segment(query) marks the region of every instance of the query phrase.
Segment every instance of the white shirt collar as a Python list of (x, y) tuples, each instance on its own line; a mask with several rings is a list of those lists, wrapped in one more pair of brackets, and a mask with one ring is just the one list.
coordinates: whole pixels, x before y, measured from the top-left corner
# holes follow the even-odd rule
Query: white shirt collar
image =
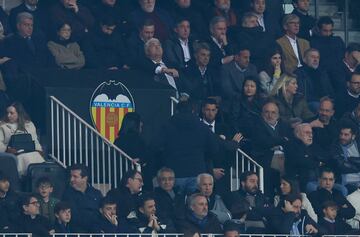
[(212, 123), (208, 123), (206, 120), (202, 119), (203, 123), (208, 126), (212, 125), (210, 126), (213, 126), (211, 128), (212, 132), (215, 132), (215, 119)]
[(348, 95), (352, 97), (357, 99), (358, 97), (359, 99), (360, 94), (356, 94), (358, 95), (351, 93), (348, 89), (347, 91)]

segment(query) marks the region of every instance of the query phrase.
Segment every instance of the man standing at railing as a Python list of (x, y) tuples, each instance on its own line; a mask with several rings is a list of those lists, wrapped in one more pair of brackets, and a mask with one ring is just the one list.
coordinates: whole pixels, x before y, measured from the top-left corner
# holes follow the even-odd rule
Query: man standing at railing
[(178, 113), (173, 116), (166, 124), (162, 130), (159, 139), (154, 146), (159, 148), (163, 155), (164, 165), (172, 169), (176, 173), (175, 185), (180, 189), (178, 190), (186, 194), (193, 193), (196, 189), (196, 176), (201, 173), (205, 173), (212, 169), (212, 159), (218, 150), (218, 144), (214, 135), (208, 128), (207, 126), (200, 121), (199, 117), (194, 114), (193, 101), (181, 101), (177, 107)]
[(70, 184), (65, 191), (63, 195), (63, 201), (67, 202), (71, 205), (72, 215), (72, 219), (75, 225), (84, 230), (91, 230), (92, 224), (96, 222), (97, 218), (99, 204), (102, 197), (101, 192), (93, 187), (89, 183), (89, 172), (88, 168), (84, 165), (80, 164), (74, 164), (69, 168), (70, 172)]
[(203, 103), (201, 111), (202, 113), (202, 121), (205, 125), (209, 127), (210, 131), (216, 134), (217, 139), (220, 146), (219, 152), (215, 155), (214, 160), (214, 167), (212, 173), (216, 181), (216, 190), (221, 196), (230, 190), (230, 170), (231, 162), (233, 162), (233, 157), (236, 150), (239, 146), (239, 144), (243, 138), (243, 136), (241, 133), (231, 134), (230, 128), (226, 124), (216, 120), (219, 109), (218, 108), (218, 104), (215, 99), (207, 98)]

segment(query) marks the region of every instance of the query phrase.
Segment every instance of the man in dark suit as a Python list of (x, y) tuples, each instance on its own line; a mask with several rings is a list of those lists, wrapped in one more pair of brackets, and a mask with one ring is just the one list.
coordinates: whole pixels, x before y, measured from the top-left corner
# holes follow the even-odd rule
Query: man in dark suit
[(254, 146), (253, 154), (255, 159), (259, 164), (263, 166), (264, 170), (265, 184), (265, 194), (269, 196), (274, 195), (274, 189), (278, 184), (279, 176), (278, 171), (271, 168), (271, 163), (274, 155), (284, 155), (284, 147), (288, 140), (291, 135), (291, 130), (289, 126), (284, 122), (279, 119), (279, 109), (275, 102), (269, 101), (263, 105), (262, 110), (261, 118), (257, 121), (252, 129), (252, 138)]
[(33, 31), (33, 17), (30, 13), (24, 12), (17, 15), (17, 33), (7, 38), (3, 42), (3, 55), (12, 59), (19, 67), (23, 71), (27, 72), (45, 67), (50, 67), (55, 65), (54, 60), (49, 51), (46, 45), (46, 42), (42, 35), (36, 34)]
[(227, 22), (225, 18), (220, 16), (215, 16), (210, 22), (210, 27), (209, 25), (210, 33), (210, 37), (208, 40), (208, 44), (210, 45), (211, 53), (210, 65), (217, 68), (224, 64), (230, 63), (234, 59), (233, 52), (233, 46), (229, 40), (227, 36)]
[(267, 11), (266, 1), (264, 0), (251, 0), (251, 4), (250, 4), (252, 12), (257, 16), (257, 21), (259, 25), (263, 28), (263, 32), (266, 32), (269, 37), (273, 40), (274, 40), (281, 36), (280, 22), (278, 17), (268, 10)]
[(17, 24), (16, 19), (18, 14), (22, 12), (27, 12), (33, 15), (34, 21), (34, 32), (38, 34), (43, 34), (44, 29), (45, 31), (45, 26), (46, 22), (45, 15), (41, 8), (39, 8), (38, 4), (38, 0), (24, 0), (23, 3), (16, 7), (11, 9), (10, 13), (9, 18), (10, 27), (13, 32), (17, 32)]
[(218, 106), (216, 100), (209, 98), (203, 102), (201, 110), (202, 116), (202, 122), (209, 127), (210, 130), (215, 134), (220, 145), (220, 149), (218, 153), (214, 157), (214, 162), (213, 175), (216, 181), (216, 186), (217, 192), (221, 194), (225, 194), (230, 188), (230, 168), (234, 161), (234, 155), (236, 150), (239, 146), (239, 144), (243, 137), (241, 133), (234, 134), (231, 130), (226, 124), (216, 120), (218, 112)]
[(183, 79), (180, 71), (178, 70), (169, 63), (163, 61), (163, 50), (160, 42), (157, 38), (152, 38), (147, 41), (144, 45), (146, 58), (141, 60), (141, 69), (150, 75), (153, 75), (155, 81), (165, 85), (171, 86), (172, 88), (176, 90), (176, 97), (183, 96), (189, 97), (187, 93), (183, 93), (184, 86), (183, 85)]
[(309, 42), (305, 39), (299, 38), (297, 36), (299, 32), (300, 21), (299, 17), (293, 14), (289, 14), (284, 17), (282, 24), (285, 31), (285, 35), (277, 40), (277, 42), (280, 46), (283, 52), (283, 58), (285, 69), (288, 73), (292, 73), (297, 68), (303, 66), (303, 60), (305, 51), (310, 48)]
[(89, 30), (91, 30), (94, 25), (95, 21), (93, 16), (88, 8), (78, 3), (77, 0), (59, 0), (59, 2), (51, 7), (49, 11), (50, 21), (51, 26), (54, 31), (55, 27), (62, 22), (67, 22), (71, 25), (72, 33), (72, 37), (75, 41), (83, 39), (83, 38)]
[(177, 19), (176, 24), (173, 35), (170, 39), (165, 41), (164, 46), (164, 59), (176, 67), (180, 69), (186, 68), (189, 64), (193, 54), (193, 41), (190, 37), (191, 29), (189, 20), (184, 18), (180, 18), (182, 19)]
[(300, 26), (299, 37), (309, 40), (312, 34), (312, 29), (314, 28), (316, 21), (316, 19), (310, 15), (309, 14), (310, 5), (310, 1), (298, 0), (293, 0), (293, 3), (294, 9), (292, 13), (298, 16), (300, 20)]
[(335, 67), (336, 67), (342, 63), (345, 51), (345, 44), (341, 37), (333, 35), (334, 21), (328, 16), (320, 17), (317, 24), (318, 32), (314, 32), (310, 42), (311, 47), (319, 50), (321, 57), (320, 66), (324, 68), (324, 69), (328, 71)]
[(345, 51), (345, 55), (344, 56), (343, 61), (340, 65), (336, 65), (336, 66), (329, 70), (329, 75), (334, 88), (336, 88), (336, 93), (341, 93), (345, 88), (346, 90), (346, 84), (350, 79), (353, 73), (360, 70), (360, 44), (358, 43), (350, 43), (347, 47)]
[(144, 45), (148, 40), (154, 37), (155, 30), (155, 26), (154, 22), (150, 19), (146, 19), (140, 26), (136, 32), (133, 32), (126, 42), (127, 48), (132, 50), (129, 50), (129, 57), (127, 60), (127, 64), (131, 67), (135, 67), (139, 66), (139, 59), (145, 58)]
[(221, 92), (219, 88), (220, 88), (220, 83), (218, 77), (218, 72), (211, 67), (208, 66), (211, 57), (210, 52), (210, 48), (208, 44), (204, 42), (198, 42), (194, 48), (194, 59), (190, 64), (184, 71), (185, 75), (185, 79), (184, 83), (187, 91), (192, 99), (197, 101), (202, 100), (210, 96), (215, 97), (219, 97)]

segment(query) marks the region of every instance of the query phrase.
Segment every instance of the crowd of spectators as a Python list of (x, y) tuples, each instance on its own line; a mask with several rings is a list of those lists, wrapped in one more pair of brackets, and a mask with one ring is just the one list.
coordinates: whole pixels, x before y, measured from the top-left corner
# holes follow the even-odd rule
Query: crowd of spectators
[[(327, 15), (316, 19), (309, 14), (310, 0), (293, 0), (294, 11), (290, 14), (284, 14), (281, 0), (237, 0), (139, 0), (135, 1), (97, 0), (59, 0), (49, 1), (25, 0), (21, 5), (11, 9), (10, 14), (0, 11), (1, 34), (0, 38), (1, 106), (17, 98), (22, 82), (20, 75), (44, 69), (80, 70), (89, 69), (142, 71), (155, 81), (173, 88), (179, 101), (176, 112), (148, 144), (142, 137), (143, 120), (136, 112), (126, 114), (116, 144), (142, 166), (142, 172), (130, 171), (124, 175), (120, 185), (103, 196), (101, 192), (90, 185), (88, 167), (78, 163), (69, 168), (69, 184), (60, 201), (50, 196), (54, 188), (51, 180), (44, 176), (37, 184), (37, 194), (20, 195), (12, 191), (8, 177), (0, 173), (0, 232), (31, 232), (36, 236), (45, 236), (51, 233), (91, 232), (96, 233), (184, 233), (190, 237), (203, 233), (223, 233), (229, 237), (244, 233), (305, 234), (315, 235), (359, 233), (360, 147), (360, 43), (350, 43), (346, 46), (341, 38), (333, 35), (334, 22)], [(0, 127), (0, 149), (17, 156), (19, 175), (25, 175), (28, 164), (42, 162), (44, 154), (36, 136), (35, 127), (20, 104), (16, 102), (9, 105)], [(240, 147), (264, 168), (264, 190), (259, 190), (259, 175), (250, 171), (241, 174), (239, 190), (230, 192), (230, 170), (235, 152)], [(20, 131), (31, 134), (36, 145), (34, 152), (19, 152), (8, 145), (11, 135)], [(154, 176), (158, 185), (153, 187)]]

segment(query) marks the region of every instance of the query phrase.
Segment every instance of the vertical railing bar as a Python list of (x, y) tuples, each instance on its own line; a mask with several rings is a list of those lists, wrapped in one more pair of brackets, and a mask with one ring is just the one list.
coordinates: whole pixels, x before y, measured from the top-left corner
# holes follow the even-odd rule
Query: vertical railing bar
[(85, 127), (85, 161), (87, 167), (88, 165), (88, 129), (89, 128)]
[(111, 150), (109, 145), (108, 148), (108, 179), (109, 187), (113, 186), (112, 185), (112, 180), (111, 176), (112, 178), (111, 165)]
[(77, 156), (77, 137), (76, 126), (77, 128), (76, 123), (76, 119), (77, 118), (73, 117), (73, 123), (74, 127), (73, 129), (74, 139), (73, 144), (74, 142), (74, 162), (77, 163), (78, 163)]
[(67, 114), (68, 131), (68, 138), (67, 136), (68, 144), (68, 162), (70, 167), (72, 165), (72, 161), (71, 148), (72, 148), (71, 143), (71, 122), (70, 113)]
[(102, 175), (102, 190), (104, 194), (105, 191), (104, 186), (106, 183), (106, 176), (105, 174), (106, 170), (105, 167), (106, 169), (105, 161), (106, 163), (105, 158), (105, 143), (106, 142), (102, 141), (102, 167), (103, 172)]
[(65, 111), (63, 107), (62, 109), (62, 117), (63, 121), (62, 119), (63, 127), (62, 125), (63, 129), (63, 148), (62, 152), (63, 150), (62, 156), (63, 154), (63, 163), (66, 167), (67, 166), (66, 157), (66, 153), (65, 155), (66, 151), (65, 132), (66, 129), (65, 124)]
[(236, 189), (239, 189), (239, 154), (237, 150), (236, 153), (236, 158), (237, 156), (236, 163), (236, 170), (237, 168), (236, 173)]
[(57, 129), (56, 127), (57, 133), (56, 131), (57, 139), (57, 147), (56, 145), (57, 151), (57, 155), (56, 159), (60, 162), (60, 130), (59, 132), (60, 126), (60, 117), (59, 106), (60, 105), (56, 104), (57, 116)]
[(97, 182), (100, 182), (100, 166), (99, 168), (100, 158), (99, 160), (100, 152), (99, 139), (96, 135), (96, 139), (97, 155), (96, 159), (97, 161)]
[(91, 165), (92, 169), (91, 167), (92, 173), (92, 180), (91, 184), (94, 185), (94, 181), (95, 177), (94, 172), (94, 150), (92, 149), (94, 146), (94, 140), (93, 131), (91, 131)]
[(82, 146), (83, 142), (82, 135), (82, 123), (79, 122), (79, 151), (80, 159), (80, 163), (83, 164), (83, 153)]
[(55, 118), (54, 113), (54, 103), (52, 99), (50, 99), (51, 109), (51, 147), (52, 145), (51, 153), (54, 157), (55, 156), (54, 151), (55, 151), (54, 148), (55, 143), (54, 138), (55, 138), (54, 129), (54, 122)]
[(114, 187), (110, 187), (113, 188), (117, 188), (117, 153), (115, 149), (114, 150)]

